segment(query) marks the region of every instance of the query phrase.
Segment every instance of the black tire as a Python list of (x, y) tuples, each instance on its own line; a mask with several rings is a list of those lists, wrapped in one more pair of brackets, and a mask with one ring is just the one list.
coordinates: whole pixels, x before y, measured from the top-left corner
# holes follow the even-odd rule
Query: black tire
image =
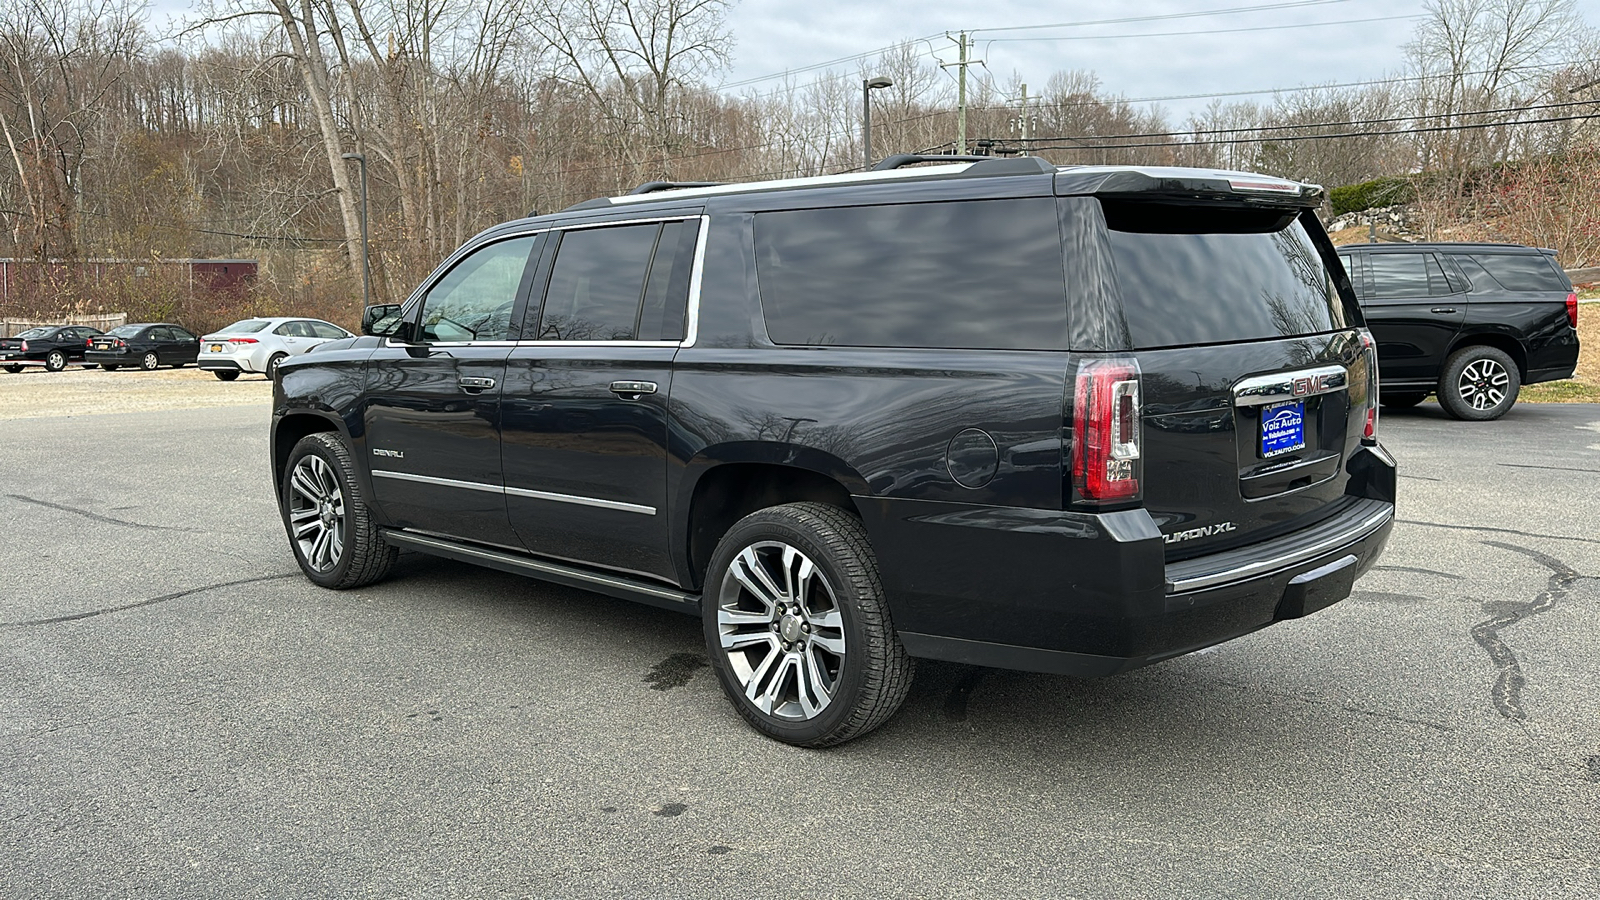
[(155, 371), (160, 365), (158, 353), (151, 351), (144, 354), (141, 360), (140, 367), (146, 371)]
[(1491, 346), (1473, 345), (1458, 350), (1449, 357), (1442, 373), (1436, 394), (1441, 405), (1448, 414), (1456, 419), (1470, 421), (1488, 421), (1500, 418), (1515, 404), (1520, 388), (1520, 374), (1514, 361), (1504, 352)]
[(114, 364), (106, 364), (102, 366), (106, 372), (114, 372), (118, 370), (121, 366)]
[(1396, 409), (1411, 408), (1421, 403), (1427, 396), (1427, 392), (1381, 392), (1380, 395), (1382, 407)]
[[(887, 721), (902, 705), (914, 676), (914, 662), (896, 636), (866, 530), (856, 517), (834, 506), (806, 501), (767, 508), (743, 517), (722, 538), (709, 566), (702, 606), (703, 628), (713, 669), (734, 707), (755, 729), (779, 741), (806, 747), (828, 747), (865, 735)], [(773, 579), (784, 567), (790, 549), (812, 562), (812, 578), (821, 577), (823, 591), (797, 590), (794, 597), (778, 589), (769, 604), (729, 569), (738, 561), (747, 579), (759, 581), (749, 566), (759, 566), (773, 585), (797, 583), (798, 579)], [(743, 619), (726, 625), (733, 649), (724, 649), (724, 613)], [(746, 695), (746, 684), (772, 708), (764, 709)], [(787, 566), (791, 575), (805, 570), (797, 558)]]
[(65, 355), (60, 350), (48, 352), (45, 362), (46, 371), (55, 372), (63, 371), (66, 367), (67, 361)]
[(286, 354), (279, 353), (271, 356), (267, 362), (265, 369), (265, 375), (269, 381), (276, 381), (279, 364), (286, 358)]
[(235, 381), (239, 376), (239, 371), (235, 370), (213, 370), (212, 374), (219, 380), (227, 382)]
[[(321, 431), (302, 438), (293, 449), (284, 467), (279, 507), (293, 553), (307, 579), (323, 587), (339, 590), (356, 588), (381, 580), (390, 572), (399, 550), (383, 541), (356, 478), (350, 452), (338, 435)], [(318, 553), (318, 543), (305, 531), (296, 536), (297, 524), (337, 536), (337, 541), (329, 538), (329, 553)], [(320, 511), (321, 501), (312, 496), (323, 490), (322, 500), (338, 501), (337, 518)], [(315, 519), (304, 516), (313, 500), (319, 509)]]
[(8, 372), (14, 374), (19, 374), (23, 371), (25, 367), (20, 365), (7, 365), (3, 368)]

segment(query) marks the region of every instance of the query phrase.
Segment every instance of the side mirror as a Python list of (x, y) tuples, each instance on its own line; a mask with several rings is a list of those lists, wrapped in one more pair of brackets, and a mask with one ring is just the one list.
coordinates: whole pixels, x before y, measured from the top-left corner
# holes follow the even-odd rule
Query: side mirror
[(401, 306), (397, 304), (387, 304), (365, 307), (362, 320), (362, 333), (366, 335), (389, 337), (399, 337), (402, 330)]

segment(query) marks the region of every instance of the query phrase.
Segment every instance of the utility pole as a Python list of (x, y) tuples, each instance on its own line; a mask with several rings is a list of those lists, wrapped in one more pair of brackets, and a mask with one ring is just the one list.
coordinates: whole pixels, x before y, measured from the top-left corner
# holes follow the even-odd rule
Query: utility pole
[(1025, 83), (1021, 85), (1021, 112), (1017, 124), (1021, 139), (1019, 155), (1025, 157), (1029, 155), (1028, 144), (1030, 136), (1030, 115), (1028, 111), (1028, 87)]
[(958, 44), (959, 52), (959, 61), (955, 63), (940, 63), (941, 67), (955, 66), (959, 68), (958, 81), (958, 134), (956, 151), (959, 156), (967, 154), (966, 129), (966, 97), (967, 69), (970, 65), (981, 64), (983, 60), (970, 60), (968, 53), (972, 43), (968, 33), (964, 31), (953, 37), (947, 34), (946, 36)]

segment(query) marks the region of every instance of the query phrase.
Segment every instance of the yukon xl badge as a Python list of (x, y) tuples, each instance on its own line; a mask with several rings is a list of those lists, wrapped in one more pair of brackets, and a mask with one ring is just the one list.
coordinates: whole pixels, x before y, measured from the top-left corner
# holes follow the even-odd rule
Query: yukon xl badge
[(381, 457), (398, 458), (404, 458), (404, 452), (387, 449), (377, 448), (373, 448), (373, 455)]
[(1208, 537), (1236, 530), (1236, 524), (1231, 521), (1227, 521), (1163, 535), (1164, 542), (1168, 544), (1176, 543), (1202, 537)]

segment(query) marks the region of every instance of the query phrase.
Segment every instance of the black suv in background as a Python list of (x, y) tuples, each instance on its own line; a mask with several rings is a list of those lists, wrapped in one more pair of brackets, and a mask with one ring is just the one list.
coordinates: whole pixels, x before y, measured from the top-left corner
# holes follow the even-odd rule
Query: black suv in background
[(1395, 465), (1376, 439), (1376, 354), (1334, 249), (1315, 216), (1321, 188), (1241, 173), (1117, 167), (1056, 168), (1038, 160), (904, 159), (865, 173), (750, 184), (652, 186), (485, 230), (449, 257), (403, 305), (369, 309), (363, 335), (284, 362), (275, 389), (271, 465), (293, 554), (315, 584), (348, 589), (383, 578), (403, 547), (700, 615), (712, 666), (736, 710), (761, 733), (802, 746), (832, 745), (877, 728), (906, 697), (916, 657), (1088, 676), (1116, 673), (1228, 640), (1335, 604), (1379, 555), (1393, 525)]
[(1521, 385), (1572, 377), (1578, 359), (1577, 297), (1553, 250), (1506, 244), (1456, 243), (1350, 245), (1338, 248), (1369, 326), (1377, 340), (1383, 405), (1395, 407), (1412, 407), (1434, 392), (1445, 412), (1458, 419), (1486, 421), (1499, 418), (1513, 406)]

